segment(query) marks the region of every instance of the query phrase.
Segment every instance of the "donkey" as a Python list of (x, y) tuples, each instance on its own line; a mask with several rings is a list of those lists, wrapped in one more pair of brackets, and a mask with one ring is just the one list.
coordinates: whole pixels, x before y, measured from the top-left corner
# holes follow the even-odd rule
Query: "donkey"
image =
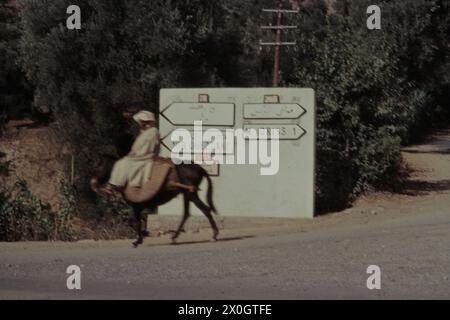
[[(180, 194), (183, 194), (184, 206), (184, 214), (181, 222), (178, 228), (174, 233), (172, 237), (172, 242), (175, 243), (180, 234), (184, 230), (184, 226), (190, 216), (190, 203), (193, 202), (203, 213), (209, 221), (213, 231), (213, 241), (217, 241), (219, 230), (213, 217), (211, 212), (217, 213), (213, 200), (213, 186), (211, 178), (204, 168), (196, 164), (182, 164), (175, 166), (180, 182), (186, 185), (196, 186), (197, 190), (204, 178), (206, 178), (208, 183), (207, 198), (207, 206), (199, 197), (198, 192), (191, 192), (184, 190), (167, 190), (163, 187), (161, 191), (151, 200), (145, 203), (139, 204), (128, 202), (133, 210), (136, 222), (137, 240), (132, 244), (136, 248), (142, 244), (145, 237), (149, 235), (146, 227), (147, 216), (144, 217), (144, 210), (149, 209), (155, 209), (160, 206), (169, 202)], [(110, 156), (102, 156), (95, 168), (94, 177), (90, 180), (91, 189), (98, 194), (99, 186), (103, 185), (108, 182), (113, 166), (117, 159)]]

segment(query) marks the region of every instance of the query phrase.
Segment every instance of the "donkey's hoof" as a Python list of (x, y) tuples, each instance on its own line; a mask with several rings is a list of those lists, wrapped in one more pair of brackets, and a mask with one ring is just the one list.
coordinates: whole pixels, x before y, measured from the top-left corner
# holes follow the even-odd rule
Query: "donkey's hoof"
[(219, 232), (218, 230), (214, 230), (213, 236), (212, 239), (213, 242), (217, 242), (218, 240)]
[(137, 247), (143, 243), (143, 242), (138, 240), (138, 241), (133, 242), (133, 248), (139, 248)]
[(177, 243), (177, 238), (176, 237), (172, 237), (171, 240), (172, 245), (176, 245)]

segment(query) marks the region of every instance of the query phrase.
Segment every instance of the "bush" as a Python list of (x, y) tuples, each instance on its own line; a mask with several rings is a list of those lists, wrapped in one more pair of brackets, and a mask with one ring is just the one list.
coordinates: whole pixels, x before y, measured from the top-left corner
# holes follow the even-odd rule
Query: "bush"
[[(62, 209), (57, 213), (52, 211), (50, 205), (43, 203), (38, 199), (29, 191), (25, 182), (19, 179), (13, 187), (0, 191), (0, 241), (37, 241), (60, 240), (71, 240), (72, 236), (71, 231), (71, 218), (73, 213), (71, 210), (74, 198), (68, 197), (65, 204)], [(65, 186), (64, 188), (68, 193), (65, 195), (71, 194)]]
[(135, 237), (136, 233), (135, 228), (135, 219), (131, 207), (122, 200), (117, 200), (113, 201), (100, 198), (95, 209), (95, 211), (90, 220), (91, 222), (88, 227), (93, 233), (95, 239), (107, 239), (130, 238)]
[(72, 241), (82, 239), (92, 239), (103, 240), (123, 238), (130, 238), (135, 236), (134, 219), (131, 208), (124, 201), (105, 201), (102, 197), (89, 217), (85, 215), (81, 220), (79, 201), (79, 196), (75, 188), (69, 183), (62, 181), (60, 185), (60, 200), (57, 210), (53, 210), (48, 204), (44, 203), (31, 193), (23, 180), (19, 180), (11, 187), (0, 190), (0, 241), (12, 242), (17, 241)]
[(285, 53), (283, 79), (285, 86), (310, 87), (316, 89), (317, 99), (317, 205), (318, 212), (341, 209), (350, 204), (354, 198), (362, 192), (375, 188), (397, 189), (400, 181), (402, 162), (400, 151), (401, 144), (423, 133), (423, 128), (431, 126), (428, 120), (443, 114), (437, 110), (449, 108), (448, 101), (443, 105), (442, 95), (438, 95), (448, 83), (448, 60), (441, 61), (438, 57), (449, 56), (448, 27), (446, 39), (432, 36), (431, 30), (438, 30), (441, 35), (448, 17), (442, 14), (449, 11), (448, 5), (441, 1), (417, 1), (412, 5), (410, 1), (382, 2), (384, 31), (370, 31), (365, 27), (366, 9), (371, 1), (346, 1), (347, 6), (329, 16), (323, 2), (318, 1), (304, 10), (297, 23), (300, 27), (296, 35), (299, 46)]

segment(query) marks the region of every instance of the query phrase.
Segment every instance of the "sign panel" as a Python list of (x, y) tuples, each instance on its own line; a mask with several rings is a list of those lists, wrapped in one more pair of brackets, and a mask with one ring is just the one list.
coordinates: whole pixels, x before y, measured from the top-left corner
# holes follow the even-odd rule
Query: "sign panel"
[(253, 124), (251, 125), (244, 125), (244, 130), (254, 129), (258, 131), (262, 129), (267, 132), (267, 137), (271, 139), (270, 133), (272, 129), (279, 129), (279, 140), (298, 140), (306, 134), (306, 131), (298, 125), (294, 124)]
[(193, 103), (177, 102), (169, 105), (161, 114), (170, 122), (174, 125), (183, 126), (193, 126), (195, 121), (202, 121), (204, 126), (233, 126), (235, 117), (235, 106), (231, 103)]
[[(314, 213), (315, 127), (315, 92), (311, 89), (285, 88), (201, 88), (197, 89), (162, 89), (160, 95), (160, 132), (164, 142), (169, 148), (163, 148), (163, 156), (171, 157), (171, 133), (178, 128), (184, 128), (193, 133), (195, 121), (203, 121), (203, 130), (213, 128), (223, 131), (257, 129), (280, 129), (280, 141), (272, 139), (252, 141), (248, 139), (238, 140), (238, 135), (234, 136), (234, 153), (220, 156), (224, 162), (215, 157), (216, 164), (202, 166), (211, 174), (214, 190), (213, 200), (221, 216), (272, 217), (313, 218)], [(159, 211), (163, 215), (179, 215), (183, 210), (182, 198), (162, 206)], [(204, 199), (208, 186), (204, 178), (200, 197)], [(202, 215), (199, 210), (193, 208), (192, 213)], [(245, 163), (240, 164), (243, 159)]]
[[(163, 146), (172, 151), (175, 146), (176, 145), (184, 149), (189, 148), (192, 154), (196, 153), (200, 153), (208, 147), (215, 149), (216, 153), (225, 154), (234, 154), (234, 148), (227, 148), (226, 140), (214, 139), (215, 138), (208, 139), (204, 138), (201, 146), (201, 150), (195, 150), (195, 146), (194, 139), (196, 136), (196, 131), (193, 129), (183, 129), (188, 131), (191, 139), (188, 141), (184, 141), (182, 138), (178, 141), (172, 142), (172, 135), (176, 129), (173, 130), (166, 136), (161, 140)], [(207, 132), (209, 128), (207, 127), (200, 131), (198, 129), (197, 134), (204, 137), (205, 132)], [(226, 133), (222, 130), (219, 130), (224, 138), (226, 137)]]
[(244, 118), (247, 119), (297, 119), (304, 115), (306, 111), (301, 105), (297, 104), (291, 104), (283, 103), (279, 104), (269, 103), (263, 104), (248, 104), (244, 105)]

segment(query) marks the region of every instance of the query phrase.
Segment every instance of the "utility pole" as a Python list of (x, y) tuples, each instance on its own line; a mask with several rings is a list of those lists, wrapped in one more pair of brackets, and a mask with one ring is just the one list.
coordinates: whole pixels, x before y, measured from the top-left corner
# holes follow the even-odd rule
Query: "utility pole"
[(274, 55), (273, 82), (273, 87), (278, 87), (280, 80), (280, 66), (281, 46), (294, 46), (298, 43), (294, 42), (282, 42), (282, 35), (283, 31), (288, 30), (297, 29), (297, 26), (287, 25), (282, 25), (283, 19), (283, 14), (298, 14), (300, 10), (282, 10), (282, 3), (280, 0), (279, 4), (278, 9), (263, 9), (262, 11), (266, 13), (277, 13), (277, 24), (274, 26), (271, 25), (267, 26), (261, 26), (261, 30), (269, 30), (276, 31), (276, 37), (275, 42), (266, 42), (260, 41), (260, 46), (275, 46)]

